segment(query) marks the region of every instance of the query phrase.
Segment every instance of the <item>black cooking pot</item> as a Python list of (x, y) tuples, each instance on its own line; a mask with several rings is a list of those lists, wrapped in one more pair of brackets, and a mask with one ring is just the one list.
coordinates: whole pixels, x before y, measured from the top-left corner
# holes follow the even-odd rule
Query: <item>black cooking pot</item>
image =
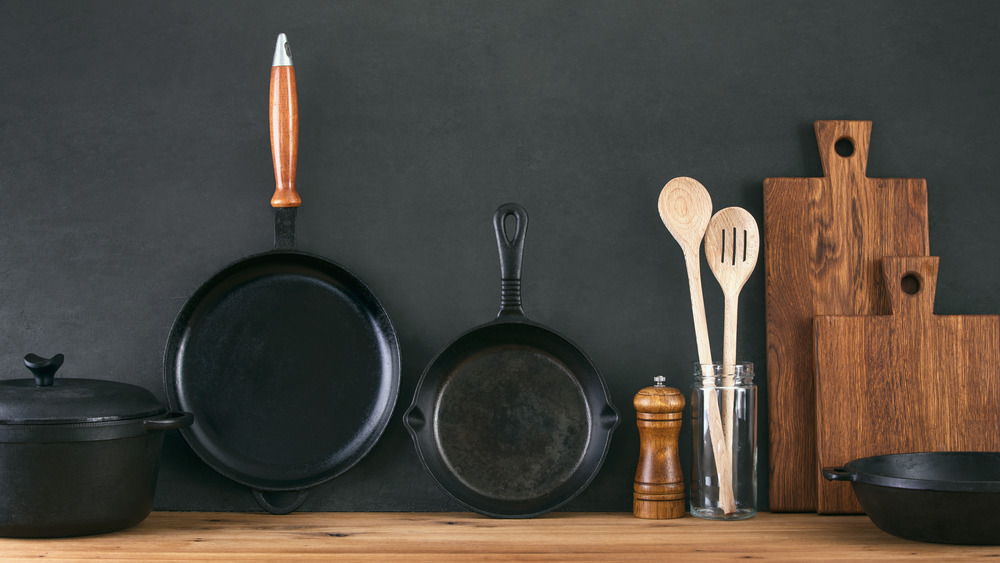
[(853, 460), (843, 467), (822, 469), (824, 477), (829, 480), (850, 481), (856, 497), (875, 525), (887, 533), (908, 539), (928, 542), (956, 544), (1000, 545), (1000, 456), (1000, 452), (934, 452), (874, 456)]
[(152, 508), (164, 430), (188, 427), (194, 418), (189, 413), (171, 412), (147, 390), (137, 386), (111, 381), (53, 377), (64, 360), (62, 353), (48, 360), (29, 353), (24, 364), (34, 373), (34, 379), (0, 380), (0, 537), (53, 537), (87, 535), (114, 531), (137, 524), (149, 514)]

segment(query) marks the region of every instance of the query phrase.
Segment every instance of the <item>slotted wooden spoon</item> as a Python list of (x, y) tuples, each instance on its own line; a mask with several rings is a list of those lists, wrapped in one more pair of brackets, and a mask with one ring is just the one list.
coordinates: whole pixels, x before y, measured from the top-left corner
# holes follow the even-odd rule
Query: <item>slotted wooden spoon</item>
[[(703, 365), (713, 364), (712, 359), (705, 312), (700, 270), (700, 248), (712, 215), (712, 205), (711, 198), (704, 186), (693, 178), (677, 177), (668, 182), (661, 191), (658, 200), (658, 209), (661, 219), (668, 230), (681, 246), (687, 270), (699, 361)], [(717, 401), (711, 399), (710, 391), (714, 386), (714, 379), (712, 385), (706, 387), (706, 400), (708, 412), (710, 438), (718, 469), (720, 488), (720, 508), (729, 513), (735, 511), (735, 502), (732, 484), (731, 459)]]
[(732, 452), (733, 418), (733, 390), (736, 356), (738, 301), (741, 290), (754, 269), (758, 258), (760, 244), (758, 226), (752, 215), (744, 209), (737, 207), (730, 207), (719, 211), (710, 219), (704, 239), (704, 250), (710, 268), (721, 286), (725, 298), (723, 354), (723, 403), (722, 416), (727, 445)]

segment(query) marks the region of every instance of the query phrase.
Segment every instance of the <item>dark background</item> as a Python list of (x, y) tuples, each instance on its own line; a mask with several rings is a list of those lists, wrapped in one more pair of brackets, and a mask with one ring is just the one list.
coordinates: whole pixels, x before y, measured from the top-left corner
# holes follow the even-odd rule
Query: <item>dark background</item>
[[(285, 31), (293, 47), (300, 106), (298, 248), (336, 260), (365, 280), (386, 306), (398, 330), (403, 358), (401, 391), (392, 422), (377, 447), (356, 468), (314, 490), (304, 510), (456, 510), (424, 472), (400, 419), (424, 367), (453, 337), (495, 316), (499, 303), (498, 263), (491, 218), (498, 204), (517, 200), (530, 214), (523, 273), (525, 313), (573, 339), (602, 371), (622, 418), (603, 469), (592, 485), (566, 509), (629, 511), (638, 444), (632, 396), (658, 373), (686, 393), (696, 352), (682, 253), (657, 216), (656, 199), (664, 183), (675, 176), (693, 176), (709, 187), (716, 209), (738, 204), (761, 219), (764, 177), (822, 175), (811, 123), (820, 119), (866, 119), (874, 122), (868, 171), (870, 177), (920, 177), (928, 179), (931, 253), (942, 257), (936, 311), (941, 314), (997, 313), (998, 192), (992, 177), (1000, 150), (1000, 2), (587, 1), (318, 2), (269, 1), (1, 1), (0, 17), (0, 378), (27, 377), (20, 359), (26, 352), (67, 354), (62, 374), (140, 383), (164, 399), (161, 360), (167, 334), (176, 313), (198, 286), (223, 265), (271, 246), (273, 181), (267, 125), (268, 79), (276, 35)], [(156, 503), (158, 508), (258, 510), (249, 492), (202, 465), (175, 431), (167, 439)], [(760, 508), (767, 508), (767, 426), (763, 264), (742, 293), (739, 356), (756, 364), (761, 391)], [(702, 270), (715, 354), (721, 346), (722, 294), (706, 266)], [(681, 442), (685, 472), (691, 457), (687, 424)]]

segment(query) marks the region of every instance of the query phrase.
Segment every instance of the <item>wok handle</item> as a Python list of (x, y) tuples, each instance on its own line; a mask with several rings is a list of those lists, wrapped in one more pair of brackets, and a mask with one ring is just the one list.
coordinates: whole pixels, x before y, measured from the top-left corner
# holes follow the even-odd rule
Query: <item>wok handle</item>
[(271, 200), (271, 206), (277, 208), (298, 207), (302, 201), (295, 187), (298, 141), (298, 117), (296, 83), (290, 48), (286, 37), (283, 33), (278, 36), (270, 80), (270, 136), (275, 176), (276, 188)]
[(843, 467), (824, 467), (822, 471), (823, 477), (830, 481), (854, 481), (856, 477), (856, 473), (850, 471)]
[[(511, 315), (518, 316), (525, 316), (521, 304), (521, 270), (524, 239), (527, 228), (528, 218), (526, 210), (521, 206), (515, 203), (507, 203), (500, 206), (496, 211), (494, 217), (494, 225), (499, 254), (501, 274), (501, 308), (497, 318)], [(516, 219), (513, 233), (508, 233), (506, 225), (506, 218), (511, 216)]]

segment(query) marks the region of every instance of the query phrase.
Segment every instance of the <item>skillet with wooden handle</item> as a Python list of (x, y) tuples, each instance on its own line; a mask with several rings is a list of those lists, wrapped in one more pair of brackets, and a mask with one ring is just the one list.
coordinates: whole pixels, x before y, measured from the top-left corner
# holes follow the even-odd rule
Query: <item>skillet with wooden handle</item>
[[(271, 203), (275, 210), (275, 249), (232, 263), (206, 281), (185, 304), (172, 326), (164, 356), (164, 377), (168, 400), (173, 409), (195, 413), (195, 424), (181, 432), (196, 454), (219, 473), (252, 489), (259, 504), (273, 514), (295, 511), (307, 498), (308, 489), (346, 472), (373, 448), (389, 421), (399, 392), (400, 360), (396, 332), (382, 304), (363, 282), (341, 266), (323, 258), (294, 250), (294, 211), (302, 202), (295, 188), (298, 119), (294, 73), (284, 33), (278, 39), (271, 79), (271, 137), (277, 187)], [(293, 502), (277, 504), (267, 493), (296, 491)]]

